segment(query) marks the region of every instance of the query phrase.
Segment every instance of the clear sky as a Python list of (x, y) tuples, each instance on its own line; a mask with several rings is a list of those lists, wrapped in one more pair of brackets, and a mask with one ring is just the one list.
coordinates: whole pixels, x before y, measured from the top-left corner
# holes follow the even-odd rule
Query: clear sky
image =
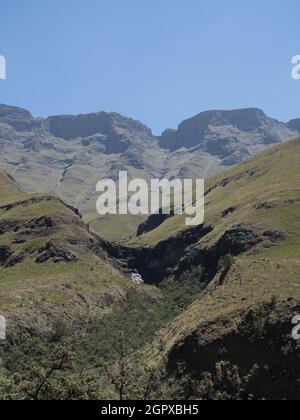
[(300, 81), (294, 81), (291, 76), (291, 57), (300, 53), (300, 0), (84, 0), (11, 0), (0, 2), (0, 54), (7, 58), (7, 81), (0, 81), (0, 102), (25, 107), (36, 116), (92, 112), (101, 110), (118, 112), (140, 120), (150, 126), (156, 134), (169, 127), (175, 127), (184, 119), (207, 109), (226, 109), (253, 106), (262, 108), (270, 115), (282, 120), (300, 117)]

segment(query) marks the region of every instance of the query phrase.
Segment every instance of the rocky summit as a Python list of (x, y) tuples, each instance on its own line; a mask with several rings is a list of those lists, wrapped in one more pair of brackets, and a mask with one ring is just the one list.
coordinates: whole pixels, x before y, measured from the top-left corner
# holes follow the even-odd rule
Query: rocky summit
[(246, 158), (262, 151), (266, 146), (279, 143), (294, 135), (298, 131), (300, 127), (295, 124), (285, 124), (273, 119), (267, 117), (265, 113), (258, 109), (252, 108), (230, 111), (210, 111), (202, 113), (181, 123), (177, 130), (166, 130), (162, 135), (160, 139), (161, 146), (172, 151), (184, 148), (191, 148), (199, 146), (200, 150), (223, 159), (223, 163), (229, 165), (240, 162)]

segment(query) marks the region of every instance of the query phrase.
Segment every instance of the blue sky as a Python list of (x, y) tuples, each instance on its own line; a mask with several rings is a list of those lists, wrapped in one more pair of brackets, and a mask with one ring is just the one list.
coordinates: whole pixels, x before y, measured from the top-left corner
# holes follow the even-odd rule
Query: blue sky
[(0, 53), (7, 58), (7, 81), (0, 81), (0, 102), (26, 107), (36, 116), (92, 112), (101, 110), (118, 112), (142, 121), (151, 127), (156, 134), (169, 127), (176, 127), (179, 122), (188, 117), (208, 109), (227, 109), (253, 106), (262, 108), (271, 116), (284, 120), (300, 116), (300, 81), (294, 81), (291, 77), (291, 60), (293, 55), (300, 54), (300, 0), (75, 0), (12, 0), (1, 2), (0, 17)]

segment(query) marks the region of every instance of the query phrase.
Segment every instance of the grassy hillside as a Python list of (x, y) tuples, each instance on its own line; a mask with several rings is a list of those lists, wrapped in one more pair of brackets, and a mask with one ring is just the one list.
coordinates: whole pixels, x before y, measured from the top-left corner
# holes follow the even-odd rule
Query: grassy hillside
[[(231, 393), (243, 383), (243, 376), (252, 375), (252, 368), (258, 369), (255, 375), (245, 388), (248, 394), (243, 394), (243, 398), (249, 398), (251, 393), (256, 398), (296, 398), (299, 393), (299, 352), (298, 343), (291, 339), (292, 318), (300, 312), (300, 172), (300, 140), (296, 139), (283, 146), (276, 147), (254, 159), (208, 181), (207, 187), (205, 224), (212, 226), (212, 231), (188, 248), (174, 271), (179, 287), (183, 280), (182, 273), (200, 264), (206, 268), (210, 278), (209, 285), (203, 294), (198, 297), (193, 304), (160, 333), (164, 340), (168, 374), (167, 381), (170, 387), (180, 382), (179, 378), (190, 378), (186, 383), (182, 382), (181, 389), (185, 396), (192, 395), (208, 398), (237, 397)], [(180, 217), (174, 217), (140, 239), (141, 243), (153, 245), (171, 235), (175, 236), (185, 228)], [(147, 357), (152, 360), (153, 348)], [(220, 373), (220, 366), (226, 370)], [(233, 377), (239, 384), (233, 384)], [(157, 341), (156, 349), (161, 345)]]
[(116, 268), (103, 251), (97, 237), (90, 233), (76, 210), (66, 205), (56, 197), (25, 194), (14, 181), (4, 173), (0, 172), (0, 282), (1, 286), (0, 297), (0, 312), (8, 318), (8, 335), (15, 338), (25, 330), (40, 335), (49, 333), (55, 320), (62, 318), (72, 322), (78, 322), (84, 325), (89, 316), (101, 316), (120, 304), (125, 298), (129, 289), (136, 286)]
[[(1, 198), (0, 203), (0, 313), (7, 319), (7, 341), (0, 344), (0, 398), (45, 399), (50, 398), (63, 399), (71, 386), (73, 398), (118, 397), (109, 383), (105, 368), (118, 358), (120, 337), (125, 335), (127, 343), (126, 353), (134, 354), (152, 341), (154, 333), (179, 313), (180, 303), (190, 304), (193, 296), (188, 290), (185, 295), (171, 288), (165, 291), (151, 286), (134, 284), (129, 275), (122, 273), (103, 250), (103, 241), (89, 231), (76, 210), (64, 204), (61, 200), (51, 196), (31, 195), (24, 193), (11, 177), (0, 171)], [(62, 371), (41, 388), (41, 393), (32, 397), (50, 366), (65, 350), (72, 355), (72, 366), (66, 365)], [(85, 386), (90, 379), (92, 383), (87, 394)], [(57, 381), (62, 382), (62, 388), (57, 389)], [(86, 372), (82, 378), (82, 369)], [(135, 364), (132, 369), (135, 373)]]
[[(284, 243), (284, 247), (288, 247), (299, 241), (299, 220), (296, 216), (299, 208), (300, 175), (299, 170), (300, 140), (296, 139), (282, 146), (275, 147), (270, 150), (247, 162), (206, 181), (205, 224), (213, 226), (214, 230), (207, 240), (213, 240), (225, 230), (231, 226), (244, 223), (253, 225), (259, 229), (268, 229), (277, 224), (278, 228), (282, 227), (290, 236), (289, 241)], [(134, 240), (132, 244), (151, 246), (155, 245), (159, 242), (177, 234), (186, 229), (183, 216), (177, 216), (167, 220), (156, 229)], [(296, 246), (296, 253), (299, 248)]]
[[(119, 398), (115, 379), (125, 370), (124, 394), (126, 398), (145, 398), (145, 388), (151, 398), (242, 399), (298, 398), (299, 393), (299, 343), (291, 339), (292, 317), (300, 313), (300, 220), (299, 216), (300, 194), (299, 179), (300, 139), (296, 140), (272, 149), (248, 162), (207, 181), (205, 226), (187, 229), (181, 216), (171, 217), (157, 228), (131, 241), (131, 247), (105, 243), (88, 230), (75, 210), (54, 197), (25, 195), (11, 178), (1, 172), (0, 233), (0, 311), (8, 320), (9, 344), (1, 350), (3, 370), (0, 366), (0, 389), (10, 397), (16, 393), (26, 399), (66, 398), (70, 390), (72, 398)], [(53, 362), (52, 355), (60, 356), (67, 341), (74, 362), (44, 384), (38, 396), (34, 393)], [(128, 270), (138, 269), (153, 286), (133, 284), (128, 276), (117, 269), (119, 265)]]
[[(165, 308), (166, 296), (155, 287), (134, 284), (130, 276), (119, 269), (117, 264), (102, 250), (103, 241), (92, 233), (82, 220), (78, 211), (52, 196), (25, 194), (15, 181), (4, 172), (0, 172), (0, 314), (6, 317), (7, 325), (7, 342), (0, 342), (0, 399), (67, 399), (70, 391), (73, 398), (92, 398), (117, 397), (108, 382), (105, 367), (118, 357), (118, 345), (122, 334), (128, 339), (128, 350), (131, 354), (151, 341), (156, 331), (173, 317), (174, 307)], [(32, 392), (40, 388), (40, 383), (47, 374), (49, 368), (62, 354), (67, 362), (57, 374), (41, 387), (39, 395), (33, 396)]]

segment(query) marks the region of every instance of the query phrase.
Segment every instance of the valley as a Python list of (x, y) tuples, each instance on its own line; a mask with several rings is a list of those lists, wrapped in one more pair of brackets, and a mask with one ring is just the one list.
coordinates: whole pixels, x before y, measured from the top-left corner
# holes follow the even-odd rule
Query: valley
[[(0, 178), (0, 279), (1, 285), (0, 302), (1, 312), (7, 319), (8, 343), (1, 347), (2, 368), (0, 386), (5, 397), (16, 393), (24, 399), (64, 398), (71, 389), (75, 398), (118, 398), (118, 391), (111, 381), (123, 362), (131, 373), (124, 387), (124, 398), (143, 398), (145, 386), (152, 397), (176, 398), (191, 395), (195, 398), (267, 398), (276, 395), (280, 398), (294, 397), (298, 392), (298, 342), (291, 339), (292, 318), (300, 312), (299, 170), (300, 140), (296, 139), (275, 147), (253, 159), (208, 179), (206, 187), (206, 217), (204, 225), (190, 228), (185, 225), (183, 215), (177, 215), (151, 222), (145, 230), (125, 243), (110, 242), (94, 233), (84, 222), (78, 210), (52, 195), (26, 193), (10, 176), (2, 172)], [(49, 366), (62, 354), (69, 356), (70, 351), (73, 359), (35, 393)], [(136, 284), (132, 279), (132, 272), (140, 273), (146, 284)], [(286, 374), (283, 382), (280, 373), (284, 365)], [(127, 356), (122, 363), (121, 353)], [(151, 383), (147, 388), (150, 371)]]
[[(297, 120), (286, 124), (269, 119), (259, 110), (205, 113), (156, 139), (144, 125), (115, 114), (102, 113), (75, 117), (52, 117), (47, 120), (33, 118), (26, 110), (0, 106), (0, 136), (3, 147), (0, 154), (0, 257), (0, 311), (7, 321), (7, 341), (0, 346), (0, 381), (1, 399), (120, 399), (120, 383), (122, 387), (122, 399), (273, 399), (296, 399), (299, 394), (299, 342), (292, 338), (292, 319), (300, 313), (300, 180), (299, 175), (300, 143)], [(202, 176), (206, 177), (205, 218), (202, 226), (186, 227), (184, 215), (154, 215), (149, 218), (113, 217), (97, 219), (93, 209), (96, 198), (95, 186), (99, 177), (116, 176), (120, 169), (128, 170), (132, 177), (179, 176)], [(228, 141), (229, 131), (236, 139)]]

